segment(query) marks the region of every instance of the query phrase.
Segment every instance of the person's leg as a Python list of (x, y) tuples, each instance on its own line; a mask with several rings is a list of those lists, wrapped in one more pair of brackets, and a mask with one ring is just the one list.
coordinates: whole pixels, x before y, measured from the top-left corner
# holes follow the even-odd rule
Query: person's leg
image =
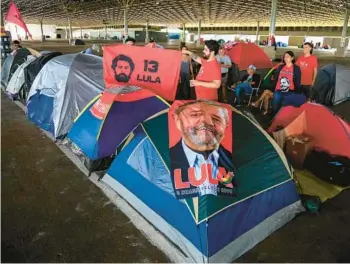
[(275, 91), (273, 97), (272, 106), (274, 115), (275, 114), (276, 114), (282, 105), (283, 100), (284, 96), (283, 93), (279, 92), (280, 91)]
[(228, 74), (226, 74), (221, 78), (221, 82), (222, 98), (223, 102), (227, 102), (227, 89), (226, 85), (227, 87)]
[(242, 83), (244, 84), (244, 90), (245, 94), (251, 94), (252, 92), (252, 88), (250, 84), (251, 83), (246, 82)]
[(268, 94), (268, 90), (265, 90), (262, 95), (257, 99), (259, 100), (257, 100), (253, 103), (251, 104), (254, 106), (258, 107), (260, 102), (264, 100), (265, 100), (265, 98)]
[(302, 92), (306, 97), (308, 100), (310, 97), (310, 90), (311, 86), (309, 85), (302, 85)]
[(236, 101), (236, 105), (240, 105), (241, 103), (241, 97), (240, 99), (241, 93), (242, 93), (244, 89), (242, 85), (243, 84), (240, 84), (236, 85), (235, 89)]
[(183, 97), (185, 100), (189, 100), (190, 98), (190, 88), (191, 90), (190, 83), (190, 74), (188, 73), (183, 73), (182, 80), (182, 93)]

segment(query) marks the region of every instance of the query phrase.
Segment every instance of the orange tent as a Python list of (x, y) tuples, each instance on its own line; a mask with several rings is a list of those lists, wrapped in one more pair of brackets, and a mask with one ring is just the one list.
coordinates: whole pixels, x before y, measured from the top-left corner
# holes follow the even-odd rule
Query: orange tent
[(306, 103), (298, 108), (290, 106), (283, 107), (276, 116), (272, 122), (268, 130), (269, 133), (276, 131), (279, 126), (283, 127), (285, 137), (296, 134), (305, 134), (313, 137), (315, 146), (316, 149), (327, 152), (332, 155), (338, 155), (350, 158), (350, 127), (348, 123), (337, 116), (329, 109), (323, 105), (310, 103)]
[(273, 67), (273, 65), (270, 59), (264, 51), (264, 50), (255, 44), (249, 43), (240, 42), (236, 44), (230, 49), (225, 52), (230, 57), (231, 61), (237, 65), (240, 70), (244, 70), (248, 68), (248, 66), (252, 64), (258, 69), (269, 69)]

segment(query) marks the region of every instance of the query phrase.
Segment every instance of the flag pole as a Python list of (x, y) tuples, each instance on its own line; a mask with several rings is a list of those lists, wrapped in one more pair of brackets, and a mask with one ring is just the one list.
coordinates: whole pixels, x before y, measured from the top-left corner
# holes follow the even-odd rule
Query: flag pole
[(15, 25), (16, 33), (18, 40), (21, 41), (20, 37), (18, 33), (18, 30), (17, 25)]

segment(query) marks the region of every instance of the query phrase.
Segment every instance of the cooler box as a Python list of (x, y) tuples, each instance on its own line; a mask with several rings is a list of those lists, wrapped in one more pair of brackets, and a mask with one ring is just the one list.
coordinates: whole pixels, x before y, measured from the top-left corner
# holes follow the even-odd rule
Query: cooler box
[(288, 159), (291, 163), (294, 168), (299, 169), (303, 169), (303, 165), (306, 157), (310, 152), (313, 148), (313, 138), (310, 136), (303, 134), (299, 135), (293, 135), (286, 138), (286, 140), (285, 153)]

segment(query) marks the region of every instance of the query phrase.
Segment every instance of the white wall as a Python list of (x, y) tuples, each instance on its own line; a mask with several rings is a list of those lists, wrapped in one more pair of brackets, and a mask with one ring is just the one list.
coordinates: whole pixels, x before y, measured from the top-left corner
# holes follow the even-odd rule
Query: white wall
[(317, 42), (321, 42), (321, 46), (322, 46), (324, 41), (324, 37), (320, 37), (306, 36), (305, 41), (306, 42), (311, 42), (315, 45)]
[[(13, 40), (18, 40), (20, 37), (23, 41), (25, 38), (25, 31), (20, 27), (12, 23), (6, 23), (5, 26), (5, 30), (11, 31), (11, 35)], [(33, 38), (34, 39), (41, 39), (41, 29), (40, 24), (27, 24), (27, 27), (29, 31)], [(54, 25), (43, 25), (43, 32), (45, 36), (50, 36), (50, 38), (56, 38), (56, 26)], [(16, 30), (16, 26), (17, 28), (17, 33)]]

